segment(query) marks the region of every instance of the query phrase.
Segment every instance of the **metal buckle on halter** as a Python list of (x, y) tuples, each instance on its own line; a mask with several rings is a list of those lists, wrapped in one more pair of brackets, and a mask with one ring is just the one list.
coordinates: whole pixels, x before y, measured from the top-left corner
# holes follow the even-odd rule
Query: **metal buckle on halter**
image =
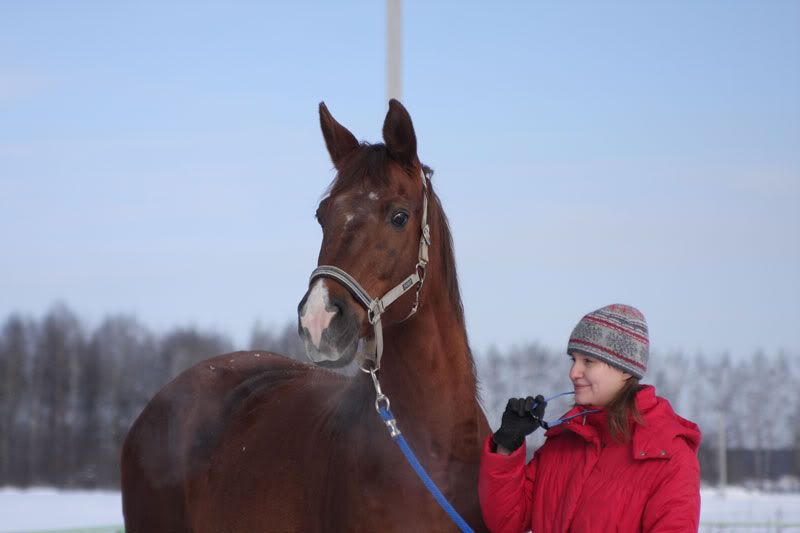
[(420, 299), (420, 293), (425, 281), (426, 273), (426, 263), (420, 261), (416, 266), (419, 278), (418, 284), (415, 293), (415, 301), (411, 310), (404, 320), (406, 320), (412, 316), (418, 311)]
[(427, 270), (427, 261), (419, 260), (416, 266), (419, 278), (419, 286), (421, 287), (424, 282)]
[(373, 308), (369, 308), (367, 311), (367, 316), (369, 323), (374, 327), (379, 320), (384, 310), (382, 308), (377, 314)]

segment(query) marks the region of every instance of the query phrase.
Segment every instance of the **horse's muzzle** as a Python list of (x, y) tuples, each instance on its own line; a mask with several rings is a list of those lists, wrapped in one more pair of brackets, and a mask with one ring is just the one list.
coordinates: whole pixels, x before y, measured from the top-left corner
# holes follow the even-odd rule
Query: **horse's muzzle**
[(315, 364), (327, 367), (344, 367), (354, 359), (359, 340), (360, 322), (348, 302), (341, 301), (337, 295), (329, 293), (324, 279), (317, 279), (298, 305), (298, 332), (302, 339), (308, 356)]

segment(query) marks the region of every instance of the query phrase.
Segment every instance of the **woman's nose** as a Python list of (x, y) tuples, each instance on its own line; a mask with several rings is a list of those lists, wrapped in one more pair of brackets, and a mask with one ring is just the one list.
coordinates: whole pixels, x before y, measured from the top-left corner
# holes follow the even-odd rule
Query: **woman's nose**
[(581, 372), (578, 364), (577, 363), (573, 363), (570, 369), (569, 375), (570, 379), (574, 381), (574, 380), (578, 379), (581, 375)]

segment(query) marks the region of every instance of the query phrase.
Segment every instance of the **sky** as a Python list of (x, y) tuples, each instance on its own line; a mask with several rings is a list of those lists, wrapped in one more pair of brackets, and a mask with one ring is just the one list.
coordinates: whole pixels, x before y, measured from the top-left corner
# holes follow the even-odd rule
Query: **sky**
[[(430, 2), (406, 0), (403, 4), (403, 101), (414, 121), (421, 160), (435, 169), (434, 186), (451, 221), (470, 341), (476, 351), (534, 342), (560, 350), (581, 315), (610, 303), (627, 303), (642, 309), (649, 323), (652, 350), (747, 355), (758, 349), (800, 351), (800, 2)], [(92, 325), (111, 313), (130, 313), (157, 331), (192, 325), (230, 335), (244, 349), (254, 323), (278, 328), (292, 321), (317, 259), (321, 235), (313, 214), (334, 173), (319, 129), (317, 106), (321, 100), (359, 139), (378, 143), (385, 110), (385, 2), (0, 2), (0, 318), (17, 311), (37, 318), (61, 300)]]

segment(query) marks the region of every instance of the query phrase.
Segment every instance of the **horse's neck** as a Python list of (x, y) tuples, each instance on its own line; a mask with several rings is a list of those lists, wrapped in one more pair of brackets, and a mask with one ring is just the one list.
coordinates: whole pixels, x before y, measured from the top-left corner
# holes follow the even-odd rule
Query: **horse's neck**
[[(391, 409), (396, 418), (400, 429), (429, 475), (466, 520), (476, 526), (476, 530), (484, 531), (475, 483), (478, 477), (481, 442), (490, 429), (478, 403), (476, 378), (464, 327), (455, 316), (449, 301), (439, 302), (434, 301), (420, 307), (419, 313), (406, 322), (393, 325), (384, 332), (384, 352), (379, 378), (384, 392), (391, 399)], [(431, 523), (431, 530), (443, 530), (450, 527), (449, 523)], [(388, 456), (383, 456), (375, 467), (384, 472)], [(374, 468), (368, 471), (366, 484), (375, 483)], [(360, 441), (377, 442), (372, 435), (366, 438), (362, 432)], [(390, 440), (384, 439), (384, 446), (396, 451)], [(433, 511), (436, 520), (442, 520), (441, 512)], [(372, 403), (360, 401), (361, 409)], [(431, 505), (428, 498), (419, 501)], [(362, 454), (359, 458), (360, 465), (364, 463)], [(373, 414), (373, 425), (378, 418)]]
[(425, 431), (435, 437), (438, 430), (440, 440), (453, 439), (455, 430), (460, 433), (465, 431), (474, 432), (481, 416), (477, 401), (476, 379), (464, 328), (454, 315), (449, 303), (445, 302), (433, 302), (428, 306), (421, 306), (419, 313), (410, 320), (387, 329), (385, 333), (385, 346), (380, 379), (384, 391), (390, 398), (393, 411), (403, 425), (408, 426), (407, 416), (427, 427)]

